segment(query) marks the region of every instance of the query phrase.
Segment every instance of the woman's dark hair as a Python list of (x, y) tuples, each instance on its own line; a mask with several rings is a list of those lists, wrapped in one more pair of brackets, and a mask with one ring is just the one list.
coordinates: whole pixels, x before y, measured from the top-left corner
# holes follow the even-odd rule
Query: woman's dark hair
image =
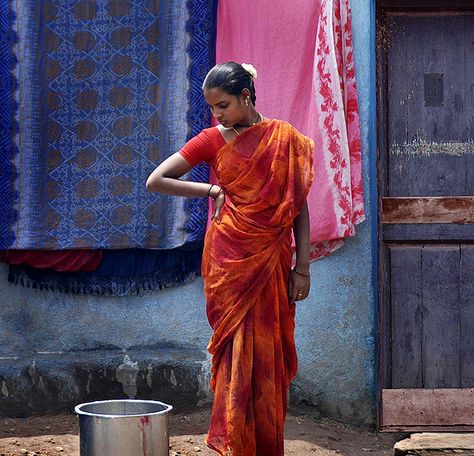
[(243, 89), (247, 88), (250, 92), (250, 97), (254, 106), (256, 103), (256, 99), (255, 88), (252, 75), (244, 69), (242, 65), (235, 62), (225, 62), (214, 66), (208, 73), (205, 78), (202, 88), (203, 90), (215, 88), (219, 88), (231, 95), (239, 96)]

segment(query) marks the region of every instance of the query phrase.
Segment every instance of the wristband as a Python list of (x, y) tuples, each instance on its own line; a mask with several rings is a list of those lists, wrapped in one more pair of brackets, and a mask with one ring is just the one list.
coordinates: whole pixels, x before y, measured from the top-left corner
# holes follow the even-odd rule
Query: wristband
[(224, 191), (222, 187), (220, 187), (218, 192), (214, 198), (212, 198), (214, 202), (216, 200), (218, 196), (222, 193), (224, 193)]
[(293, 271), (300, 275), (305, 277), (309, 277), (311, 275), (311, 271), (309, 269), (307, 273), (304, 273), (300, 271), (295, 267), (291, 270)]
[(207, 193), (207, 196), (208, 198), (211, 197), (210, 193), (212, 189), (215, 185), (216, 184), (211, 184)]

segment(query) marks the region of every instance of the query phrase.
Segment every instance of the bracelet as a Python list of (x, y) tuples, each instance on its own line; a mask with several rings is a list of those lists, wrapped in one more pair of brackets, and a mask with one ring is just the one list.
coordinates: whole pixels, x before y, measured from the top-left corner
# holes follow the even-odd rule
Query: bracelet
[(293, 271), (300, 275), (305, 277), (309, 277), (311, 275), (311, 271), (309, 269), (307, 273), (304, 273), (300, 271), (295, 267), (291, 270)]
[(222, 192), (223, 194), (224, 192), (224, 191), (222, 187), (220, 187), (218, 192), (214, 198), (212, 198), (214, 202)]
[(213, 187), (214, 185), (215, 187), (215, 184), (211, 184), (207, 193), (207, 196), (208, 198), (211, 197), (210, 193)]

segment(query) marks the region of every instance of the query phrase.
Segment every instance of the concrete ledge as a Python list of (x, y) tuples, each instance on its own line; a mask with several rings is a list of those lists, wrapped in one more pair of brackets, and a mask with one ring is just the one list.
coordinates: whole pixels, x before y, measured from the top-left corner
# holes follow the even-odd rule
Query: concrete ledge
[(448, 433), (420, 433), (409, 436), (411, 437), (396, 443), (394, 449), (394, 456), (416, 455), (431, 456), (436, 456), (441, 455), (445, 456), (452, 455), (474, 455), (474, 434)]
[(75, 405), (82, 402), (120, 398), (156, 399), (172, 405), (178, 411), (187, 410), (199, 404), (211, 402), (208, 385), (209, 371), (209, 362), (205, 352), (194, 350), (172, 349), (164, 349), (148, 351), (142, 349), (138, 351), (97, 351), (58, 353), (39, 353), (27, 358), (1, 358), (0, 363), (0, 414), (4, 416), (17, 417), (54, 412), (71, 411)]

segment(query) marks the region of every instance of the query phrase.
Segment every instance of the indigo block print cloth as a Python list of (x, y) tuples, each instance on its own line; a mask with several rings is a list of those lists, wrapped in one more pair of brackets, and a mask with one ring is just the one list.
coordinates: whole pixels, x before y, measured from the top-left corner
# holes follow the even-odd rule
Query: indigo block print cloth
[[(1, 112), (0, 210), (9, 217), (2, 218), (0, 229), (0, 249), (145, 248), (170, 249), (202, 237), (206, 218), (205, 202), (147, 194), (145, 188), (146, 178), (160, 161), (180, 149), (187, 139), (209, 124), (210, 118), (199, 88), (207, 71), (213, 64), (213, 36), (215, 0), (19, 0), (15, 2), (0, 0), (0, 74), (3, 82), (0, 89)], [(207, 180), (207, 169), (195, 169), (189, 178)]]

